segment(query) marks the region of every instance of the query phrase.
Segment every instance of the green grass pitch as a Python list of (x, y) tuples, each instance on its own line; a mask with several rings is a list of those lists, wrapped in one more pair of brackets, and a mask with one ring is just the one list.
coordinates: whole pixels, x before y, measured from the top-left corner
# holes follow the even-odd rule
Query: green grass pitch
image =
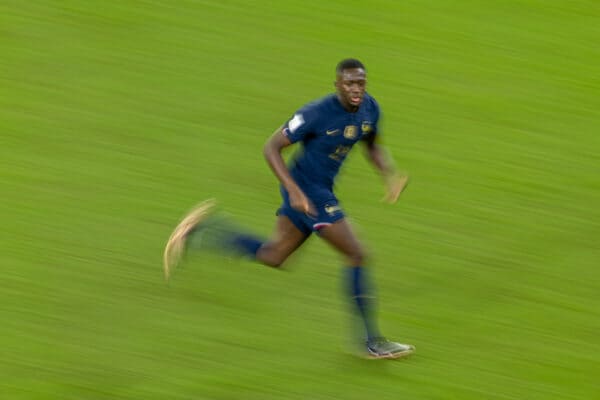
[[(7, 0), (0, 5), (0, 266), (0, 399), (128, 399), (161, 400), (208, 399), (559, 400), (600, 398), (600, 155), (600, 7), (596, 1), (538, 0), (308, 1), (23, 1)], [(396, 362), (363, 361), (348, 354), (350, 317), (341, 290), (342, 259), (315, 237), (281, 271), (206, 254), (192, 255), (168, 285), (162, 279), (161, 252), (171, 230), (185, 211), (202, 199), (213, 197), (242, 224), (268, 236), (279, 201), (276, 181), (261, 156), (264, 140), (301, 105), (333, 90), (334, 65), (349, 55), (363, 60), (369, 71), (369, 90), (382, 104), (384, 140), (400, 167), (410, 173), (413, 181), (396, 206), (382, 205), (383, 184), (356, 149), (338, 180), (338, 194), (370, 251), (379, 297), (381, 327), (390, 338), (415, 344), (416, 356)]]

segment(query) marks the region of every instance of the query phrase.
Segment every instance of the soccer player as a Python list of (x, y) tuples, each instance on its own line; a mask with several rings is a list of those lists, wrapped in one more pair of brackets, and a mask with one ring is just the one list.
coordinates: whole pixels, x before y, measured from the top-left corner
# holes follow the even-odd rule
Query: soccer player
[[(220, 230), (219, 244), (221, 248), (249, 256), (257, 261), (272, 267), (278, 267), (315, 232), (345, 256), (348, 294), (364, 324), (366, 332), (366, 354), (373, 358), (398, 358), (414, 353), (414, 346), (389, 341), (380, 332), (375, 319), (374, 298), (369, 283), (364, 250), (344, 214), (333, 191), (334, 179), (352, 147), (358, 142), (364, 143), (369, 158), (383, 176), (387, 185), (386, 201), (394, 204), (407, 184), (408, 177), (396, 172), (390, 159), (377, 140), (380, 111), (378, 104), (366, 91), (367, 78), (365, 66), (357, 59), (344, 59), (336, 67), (335, 93), (324, 97), (302, 107), (285, 124), (278, 128), (264, 146), (264, 155), (271, 169), (281, 183), (282, 204), (277, 213), (275, 235), (266, 241), (236, 229)], [(175, 229), (165, 249), (165, 273), (167, 278), (183, 252), (196, 235), (209, 235), (210, 227), (220, 222), (211, 222), (214, 201), (208, 201), (201, 204), (189, 213)], [(288, 168), (281, 155), (283, 149), (298, 142), (302, 143), (302, 150), (297, 153)]]

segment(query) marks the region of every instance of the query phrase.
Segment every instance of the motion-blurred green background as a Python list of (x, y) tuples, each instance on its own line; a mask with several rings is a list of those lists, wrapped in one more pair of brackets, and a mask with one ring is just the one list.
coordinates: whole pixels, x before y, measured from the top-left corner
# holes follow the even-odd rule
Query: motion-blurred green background
[[(595, 1), (486, 0), (372, 1), (25, 1), (3, 0), (0, 4), (0, 232), (2, 277), (0, 295), (0, 399), (600, 399), (600, 249), (600, 4)], [(166, 239), (181, 216), (198, 201), (212, 196), (242, 224), (268, 236), (279, 201), (277, 183), (260, 154), (265, 139), (301, 105), (333, 90), (334, 65), (344, 57), (359, 57), (369, 68), (369, 90), (383, 106), (385, 141), (400, 167), (410, 173), (413, 181), (396, 206), (382, 205), (383, 184), (356, 149), (338, 180), (338, 191), (347, 212), (371, 251), (380, 301), (381, 326), (390, 338), (416, 344), (417, 356), (396, 362), (364, 361), (348, 354), (349, 311), (341, 290), (342, 259), (315, 237), (291, 260), (286, 271), (276, 271), (248, 262), (201, 254), (190, 257), (168, 286), (162, 279), (161, 255)]]

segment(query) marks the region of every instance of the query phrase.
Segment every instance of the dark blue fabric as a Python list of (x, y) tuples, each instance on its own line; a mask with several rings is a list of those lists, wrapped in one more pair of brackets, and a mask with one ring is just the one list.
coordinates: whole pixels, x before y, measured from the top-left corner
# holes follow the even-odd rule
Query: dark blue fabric
[(300, 142), (303, 146), (295, 154), (289, 168), (292, 177), (313, 203), (321, 203), (326, 202), (332, 191), (335, 178), (339, 171), (341, 165), (354, 144), (370, 135), (377, 135), (377, 126), (380, 113), (378, 104), (371, 96), (365, 93), (362, 103), (356, 112), (349, 112), (345, 110), (335, 94), (329, 95), (306, 105), (297, 111), (284, 127), (283, 132), (292, 143)]
[(237, 233), (233, 234), (229, 241), (229, 245), (236, 251), (242, 254), (255, 258), (257, 253), (258, 249), (262, 246), (263, 242), (257, 238), (250, 235)]
[(354, 299), (358, 312), (362, 319), (366, 330), (368, 340), (381, 336), (377, 325), (375, 313), (375, 299), (369, 284), (367, 274), (367, 270), (363, 267), (348, 267), (348, 281), (350, 296)]
[(302, 212), (293, 209), (290, 204), (289, 199), (289, 195), (282, 186), (280, 190), (282, 196), (283, 202), (281, 206), (277, 211), (277, 215), (284, 215), (288, 217), (297, 228), (307, 236), (327, 225), (335, 222), (345, 217), (345, 215), (338, 202), (337, 198), (330, 192), (323, 203), (315, 203), (314, 205), (318, 213), (316, 216), (308, 215)]

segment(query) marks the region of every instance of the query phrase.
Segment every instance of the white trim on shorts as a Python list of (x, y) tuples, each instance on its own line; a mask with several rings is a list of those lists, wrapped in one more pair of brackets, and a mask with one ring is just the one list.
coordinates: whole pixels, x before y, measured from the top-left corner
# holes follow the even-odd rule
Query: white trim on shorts
[(332, 225), (332, 223), (326, 222), (319, 222), (312, 225), (313, 230), (317, 231), (325, 227)]

